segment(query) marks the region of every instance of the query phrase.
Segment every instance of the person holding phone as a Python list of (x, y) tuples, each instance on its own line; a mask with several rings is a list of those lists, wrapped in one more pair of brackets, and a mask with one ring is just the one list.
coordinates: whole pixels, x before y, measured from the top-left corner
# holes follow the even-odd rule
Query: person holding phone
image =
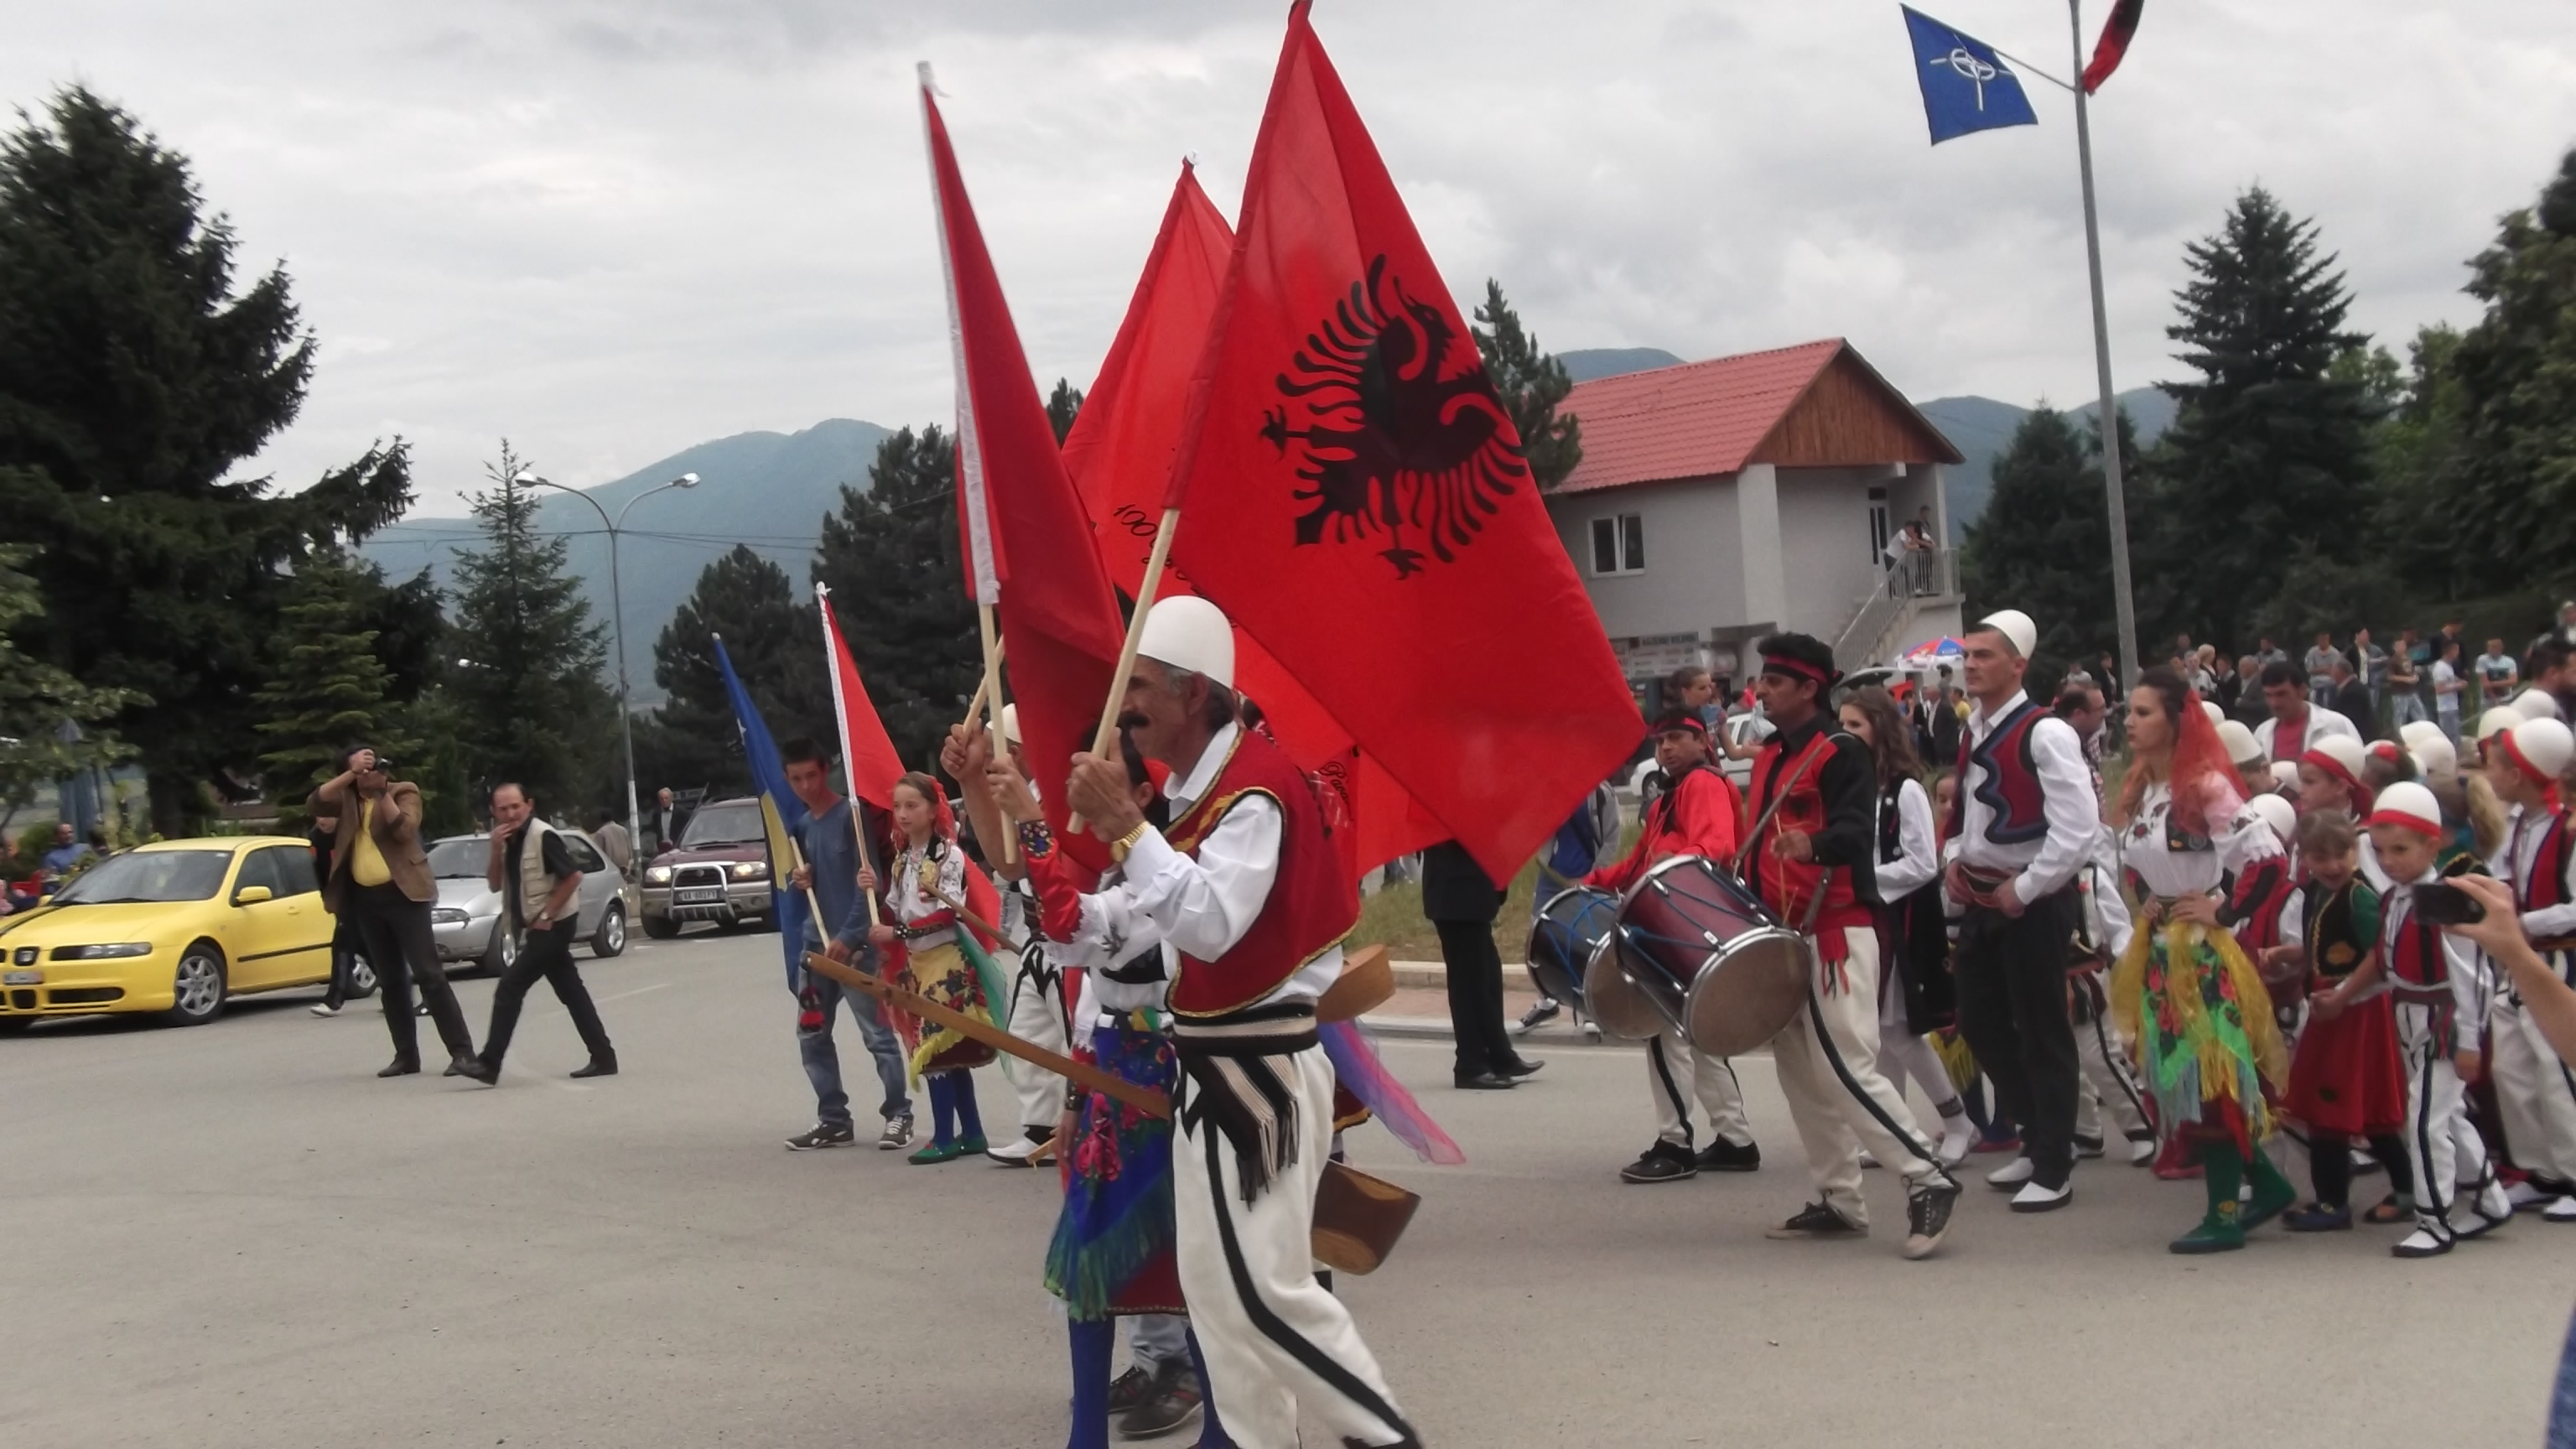
[(422, 1069), (412, 1003), (414, 981), (451, 1058), (445, 1075), (462, 1075), (476, 1061), (468, 1025), (438, 957), (430, 913), (438, 893), (421, 842), (422, 801), (417, 784), (390, 779), (391, 770), (369, 745), (357, 744), (341, 752), (339, 773), (316, 789), (307, 805), (312, 815), (340, 818), (323, 893), (328, 910), (355, 920), (367, 958), (376, 971), (394, 1058), (378, 1077), (413, 1075)]

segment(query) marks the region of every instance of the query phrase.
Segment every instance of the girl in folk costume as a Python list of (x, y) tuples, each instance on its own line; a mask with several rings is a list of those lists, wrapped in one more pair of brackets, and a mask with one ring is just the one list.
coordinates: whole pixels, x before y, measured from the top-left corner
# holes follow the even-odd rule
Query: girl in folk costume
[[(989, 898), (992, 887), (967, 863), (945, 793), (933, 778), (916, 772), (903, 775), (893, 789), (893, 860), (883, 899), (891, 919), (870, 928), (870, 939), (887, 954), (895, 983), (960, 1013), (990, 1022), (996, 1019), (991, 1003), (1003, 997), (997, 980), (987, 980), (990, 962), (979, 949), (972, 960), (959, 946), (960, 921), (950, 902), (973, 904), (970, 887)], [(950, 1028), (927, 1023), (899, 1011), (890, 1011), (916, 1081), (927, 1077), (935, 1124), (934, 1140), (910, 1155), (912, 1164), (932, 1164), (987, 1151), (970, 1070), (995, 1060), (993, 1049)], [(861, 890), (877, 889), (875, 873), (863, 867), (859, 879)], [(988, 920), (999, 908), (990, 900), (982, 908)]]
[[(2408, 1095), (2405, 1140), (2415, 1190), (2416, 1230), (2391, 1250), (2398, 1257), (2415, 1258), (2447, 1253), (2458, 1238), (2480, 1236), (2507, 1221), (2513, 1209), (2489, 1164), (2483, 1139), (2470, 1120), (2465, 1086), (2484, 1066), (2478, 1044), (2488, 1005), (2488, 978), (2475, 948), (2418, 915), (2416, 893), (2442, 883), (2436, 861), (2445, 834), (2437, 801), (2421, 784), (2401, 783), (2391, 787), (2366, 821), (2380, 862), (2397, 883), (2382, 895), (2377, 949), (2349, 977), (2314, 1000), (2317, 1017), (2331, 1020), (2385, 988), (2393, 994), (2399, 1052)], [(2454, 1189), (2467, 1184), (2469, 1203), (2454, 1203)]]
[[(2336, 1010), (2313, 1012), (2299, 1033), (2283, 1110), (2307, 1128), (2314, 1204), (2283, 1220), (2294, 1233), (2344, 1230), (2354, 1222), (2349, 1205), (2353, 1139), (2366, 1139), (2380, 1162), (2389, 1169), (2395, 1194), (2411, 1192), (2405, 1146), (2398, 1136), (2405, 1116), (2405, 1085), (2399, 1066), (2393, 1015), (2385, 996), (2371, 996)], [(2320, 810), (2299, 821), (2296, 838), (2309, 878), (2294, 891), (2281, 943), (2266, 952), (2267, 964), (2291, 967), (2316, 998), (2333, 992), (2370, 957), (2379, 935), (2380, 895), (2359, 873), (2360, 827), (2337, 813)], [(2393, 1199), (2371, 1212), (2372, 1222), (2397, 1221), (2402, 1210)]]
[[(2111, 1007), (2134, 1037), (2165, 1134), (2189, 1143), (2204, 1169), (2208, 1209), (2201, 1223), (2169, 1246), (2179, 1254), (2211, 1253), (2243, 1247), (2245, 1231), (2290, 1208), (2297, 1194), (2257, 1146), (2272, 1128), (2265, 1093), (2287, 1079), (2287, 1057), (2261, 978), (2230, 930), (2218, 892), (2223, 876), (2280, 854), (2272, 829), (2245, 807), (2217, 735), (2173, 670), (2148, 669), (2129, 701), (2130, 766), (2116, 817), (2124, 865), (2141, 898), (2141, 925), (2113, 973)], [(2239, 1186), (2250, 1173), (2256, 1191), (2250, 1206), (2239, 1202)]]
[(1839, 707), (1840, 724), (1870, 748), (1877, 775), (1877, 881), (1881, 903), (1875, 907), (1884, 968), (1880, 983), (1880, 1050), (1886, 1076), (1901, 1089), (1909, 1077), (1923, 1090), (1942, 1120), (1941, 1160), (1954, 1167), (1967, 1156), (1977, 1135), (1959, 1094), (1927, 1036), (1949, 1022), (1954, 1013), (1947, 957), (1947, 936), (1940, 893), (1938, 840), (1931, 801), (1921, 782), (1909, 728), (1891, 694), (1872, 685), (1857, 691)]
[[(2497, 737), (2485, 771), (2495, 793), (2515, 809), (2504, 845), (2491, 854), (2496, 874), (2510, 885), (2524, 934), (2549, 967), (2565, 980), (2576, 965), (2576, 841), (2560, 783), (2576, 754), (2576, 734), (2556, 718), (2534, 718)], [(2576, 1221), (2576, 1078), (2560, 1065), (2518, 992), (2505, 982), (2492, 1008), (2493, 1074), (2497, 1110), (2514, 1160), (2527, 1172), (2526, 1187), (2516, 1193), (2531, 1205), (2546, 1204), (2545, 1215), (2552, 1222)]]
[[(2366, 748), (2357, 740), (2331, 734), (2320, 739), (2297, 759), (2296, 804), (2301, 815), (2322, 811), (2340, 814), (2357, 822), (2365, 820), (2374, 808), (2376, 792), (2365, 779), (2370, 766)], [(2391, 884), (2377, 859), (2373, 836), (2362, 836), (2359, 857), (2361, 872), (2374, 889), (2384, 894)], [(2305, 863), (2293, 857), (2290, 874), (2293, 881), (2305, 881)]]

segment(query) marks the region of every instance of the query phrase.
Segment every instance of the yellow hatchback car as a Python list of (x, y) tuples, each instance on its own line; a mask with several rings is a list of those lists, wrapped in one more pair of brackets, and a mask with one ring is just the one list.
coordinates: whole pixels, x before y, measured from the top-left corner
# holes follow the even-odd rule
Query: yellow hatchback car
[[(0, 1032), (21, 1031), (41, 1017), (153, 1011), (178, 1024), (199, 1025), (217, 1016), (231, 996), (328, 982), (335, 920), (324, 906), (311, 849), (291, 836), (178, 840), (146, 845), (99, 861), (39, 907), (0, 919)], [(361, 966), (359, 986), (372, 988), (372, 975)]]

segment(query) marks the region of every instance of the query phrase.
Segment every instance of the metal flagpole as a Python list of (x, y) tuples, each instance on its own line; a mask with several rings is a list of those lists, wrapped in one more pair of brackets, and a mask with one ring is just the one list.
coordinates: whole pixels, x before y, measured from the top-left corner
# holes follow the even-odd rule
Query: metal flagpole
[(2080, 0), (2069, 0), (2073, 63), (2078, 82), (2073, 88), (2099, 394), (2099, 417), (2115, 598), (2115, 613), (2124, 688), (2135, 688), (2141, 673), (2128, 536), (2126, 530), (2123, 471), (2111, 366), (2086, 94), (2080, 79), (2085, 64)]

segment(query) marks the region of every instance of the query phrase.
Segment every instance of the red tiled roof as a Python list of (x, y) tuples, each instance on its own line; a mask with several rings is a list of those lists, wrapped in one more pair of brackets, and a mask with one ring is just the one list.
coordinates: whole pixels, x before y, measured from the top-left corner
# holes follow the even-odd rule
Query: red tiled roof
[(1849, 357), (1855, 371), (1934, 440), (1943, 455), (1955, 451), (1839, 337), (1786, 347), (1583, 382), (1574, 388), (1559, 409), (1580, 417), (1583, 460), (1556, 492), (1577, 493), (1650, 482), (1736, 473), (1748, 464), (1836, 358)]

